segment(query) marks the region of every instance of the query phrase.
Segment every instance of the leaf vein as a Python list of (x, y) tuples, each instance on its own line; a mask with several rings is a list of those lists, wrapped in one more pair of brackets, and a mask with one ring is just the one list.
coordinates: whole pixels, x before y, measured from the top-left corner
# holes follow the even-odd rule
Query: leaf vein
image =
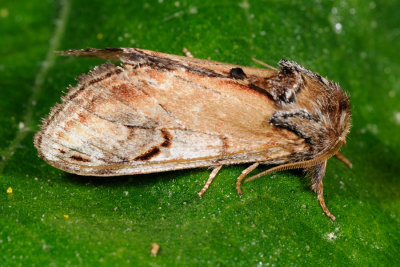
[(2, 161), (0, 164), (0, 173), (2, 173), (9, 160), (13, 155), (18, 148), (20, 144), (24, 139), (30, 131), (33, 118), (33, 111), (38, 98), (41, 92), (42, 87), (49, 70), (53, 66), (55, 62), (55, 56), (54, 52), (59, 46), (62, 37), (64, 33), (70, 10), (70, 0), (60, 0), (61, 9), (59, 15), (59, 16), (56, 20), (56, 25), (52, 36), (49, 43), (49, 47), (47, 51), (45, 59), (42, 63), (41, 67), (39, 71), (35, 77), (34, 83), (32, 87), (32, 93), (28, 103), (28, 107), (26, 112), (23, 118), (23, 123), (27, 128), (23, 128), (18, 131), (15, 137), (10, 144), (2, 153)]

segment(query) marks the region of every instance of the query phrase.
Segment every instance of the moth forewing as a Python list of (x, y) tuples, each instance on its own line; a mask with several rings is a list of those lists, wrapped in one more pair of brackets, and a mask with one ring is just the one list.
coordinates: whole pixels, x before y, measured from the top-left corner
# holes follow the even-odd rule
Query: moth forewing
[[(181, 169), (213, 166), (217, 167), (211, 174), (207, 187), (222, 165), (246, 163), (269, 164), (306, 168), (317, 166), (319, 171), (317, 177), (313, 179), (313, 188), (321, 188), (317, 192), (322, 206), (322, 179), (326, 170), (318, 166), (339, 149), (338, 144), (343, 141), (350, 128), (350, 106), (348, 98), (339, 86), (293, 62), (281, 60), (279, 64), (281, 69), (261, 69), (173, 55), (133, 48), (69, 50), (61, 53), (65, 55), (98, 57), (123, 62), (121, 66), (106, 63), (87, 74), (79, 77), (77, 86), (70, 89), (67, 95), (63, 97), (63, 103), (54, 107), (35, 138), (35, 144), (41, 157), (50, 164), (65, 171), (81, 175), (110, 176), (158, 172)], [(240, 183), (248, 173), (244, 172), (238, 181), (238, 192)]]

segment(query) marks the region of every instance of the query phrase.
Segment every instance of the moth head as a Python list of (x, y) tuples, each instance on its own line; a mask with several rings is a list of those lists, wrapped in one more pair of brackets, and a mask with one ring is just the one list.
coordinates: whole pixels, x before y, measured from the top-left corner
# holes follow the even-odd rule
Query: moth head
[(299, 114), (302, 119), (301, 122), (297, 122), (298, 126), (296, 129), (302, 137), (309, 137), (305, 140), (311, 140), (313, 148), (321, 153), (325, 153), (340, 148), (341, 144), (345, 144), (346, 137), (350, 129), (351, 114), (349, 97), (338, 84), (327, 79), (315, 72), (313, 72), (298, 64), (292, 61), (283, 59), (279, 62), (280, 74), (295, 78), (299, 89), (285, 88), (285, 91), (295, 92), (296, 96), (295, 101), (289, 102), (284, 106), (286, 110), (290, 110), (289, 114)]
[(350, 131), (351, 123), (351, 108), (350, 104), (349, 97), (338, 84), (331, 82), (330, 81), (331, 85), (328, 90), (327, 97), (329, 103), (326, 109), (321, 108), (322, 112), (322, 116), (324, 117), (327, 124), (327, 127), (331, 133), (331, 136), (337, 138), (337, 143), (346, 144), (346, 137)]

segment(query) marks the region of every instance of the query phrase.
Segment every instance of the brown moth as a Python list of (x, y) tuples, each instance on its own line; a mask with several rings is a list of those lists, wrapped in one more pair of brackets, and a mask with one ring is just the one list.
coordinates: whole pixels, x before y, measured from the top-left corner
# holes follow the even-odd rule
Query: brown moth
[[(214, 167), (206, 184), (198, 196), (202, 196), (223, 165), (253, 163), (237, 178), (236, 189), (241, 195), (241, 181), (260, 164), (278, 165), (247, 180), (253, 179), (275, 171), (299, 168), (305, 168), (312, 176), (312, 186), (324, 211), (332, 220), (336, 219), (326, 207), (323, 196), (323, 179), (328, 158), (338, 153), (349, 131), (351, 115), (349, 99), (339, 85), (291, 61), (281, 59), (278, 70), (272, 67), (264, 69), (236, 65), (133, 48), (68, 50), (60, 53), (69, 56), (97, 57), (122, 62), (121, 66), (106, 63), (79, 77), (77, 86), (70, 88), (68, 94), (62, 98), (63, 102), (52, 109), (48, 118), (44, 120), (41, 131), (35, 135), (34, 142), (41, 158), (55, 167), (74, 174), (94, 176), (111, 176), (141, 174), (200, 167)], [(340, 155), (341, 159), (350, 165), (348, 160)]]

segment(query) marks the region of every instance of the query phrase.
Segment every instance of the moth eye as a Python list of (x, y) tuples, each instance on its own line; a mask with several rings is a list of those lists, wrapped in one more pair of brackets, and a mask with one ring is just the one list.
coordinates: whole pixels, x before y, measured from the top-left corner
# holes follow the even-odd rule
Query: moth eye
[(247, 77), (243, 70), (240, 68), (232, 68), (229, 73), (230, 76), (235, 79), (243, 79)]
[(288, 75), (293, 74), (293, 69), (286, 66), (281, 69), (282, 74), (286, 75), (284, 76)]

